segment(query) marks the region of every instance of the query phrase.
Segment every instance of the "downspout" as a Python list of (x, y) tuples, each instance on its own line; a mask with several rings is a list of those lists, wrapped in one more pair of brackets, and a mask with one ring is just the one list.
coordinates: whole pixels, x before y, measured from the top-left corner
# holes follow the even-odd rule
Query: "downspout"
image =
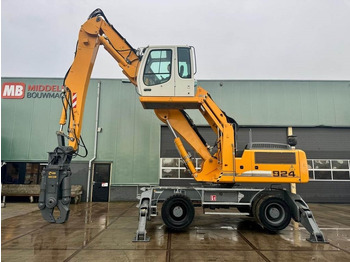
[(90, 202), (91, 201), (90, 192), (90, 185), (92, 170), (92, 162), (96, 159), (97, 155), (98, 135), (98, 131), (99, 113), (100, 93), (101, 85), (101, 81), (99, 81), (97, 87), (97, 100), (96, 104), (95, 123), (95, 127), (94, 146), (94, 150), (93, 157), (89, 160), (88, 173), (87, 189), (86, 194), (86, 202)]

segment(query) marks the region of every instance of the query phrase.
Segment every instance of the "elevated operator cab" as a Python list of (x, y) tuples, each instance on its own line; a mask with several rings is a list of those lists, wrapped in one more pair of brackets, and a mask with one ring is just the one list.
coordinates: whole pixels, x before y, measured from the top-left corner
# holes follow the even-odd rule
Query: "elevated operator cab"
[(195, 95), (194, 66), (194, 48), (187, 46), (150, 46), (145, 49), (141, 62), (137, 79), (137, 83), (138, 93), (142, 96), (173, 96), (186, 97)]

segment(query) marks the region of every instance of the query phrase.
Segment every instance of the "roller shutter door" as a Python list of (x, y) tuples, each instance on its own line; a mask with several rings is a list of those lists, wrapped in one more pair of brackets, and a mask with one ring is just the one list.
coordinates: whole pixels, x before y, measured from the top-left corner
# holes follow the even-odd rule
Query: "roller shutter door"
[(298, 138), (298, 143), (297, 148), (300, 148), (306, 152), (308, 159), (350, 159), (350, 129), (346, 128), (293, 128), (293, 132)]
[[(252, 129), (252, 134), (253, 142), (262, 142), (283, 143), (285, 144), (287, 140), (287, 128), (243, 128), (239, 128), (236, 133), (236, 146), (238, 151), (243, 151), (246, 146), (249, 142), (249, 130)], [(161, 126), (161, 149), (160, 156), (161, 158), (170, 157), (180, 157), (174, 144), (174, 137), (173, 135), (167, 126)], [(216, 139), (216, 135), (209, 126), (203, 126), (198, 128), (200, 133), (210, 146), (214, 146)], [(186, 149), (191, 153), (193, 157), (198, 157), (196, 153), (192, 149), (186, 142), (187, 141), (182, 140)]]
[[(171, 158), (180, 157), (178, 152), (174, 144), (174, 137), (172, 133), (167, 126), (162, 126), (161, 129), (161, 144), (160, 157), (163, 158)], [(210, 127), (198, 127), (198, 130), (203, 137), (207, 142), (209, 144), (213, 146), (216, 140), (216, 136), (215, 134)], [(194, 150), (182, 139), (181, 139), (186, 149), (191, 153), (192, 157), (198, 157), (198, 156)]]

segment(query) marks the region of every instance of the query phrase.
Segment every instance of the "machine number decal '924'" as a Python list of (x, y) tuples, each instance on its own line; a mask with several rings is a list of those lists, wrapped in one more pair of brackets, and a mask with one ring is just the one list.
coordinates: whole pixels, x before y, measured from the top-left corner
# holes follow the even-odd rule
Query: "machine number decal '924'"
[(294, 171), (290, 171), (289, 173), (286, 171), (271, 171), (273, 172), (273, 176), (276, 177), (295, 177), (295, 175)]

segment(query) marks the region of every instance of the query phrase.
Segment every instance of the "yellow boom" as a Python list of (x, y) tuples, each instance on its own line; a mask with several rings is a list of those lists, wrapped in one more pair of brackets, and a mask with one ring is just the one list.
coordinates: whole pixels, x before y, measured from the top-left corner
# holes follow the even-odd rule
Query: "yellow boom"
[[(140, 59), (136, 54), (136, 52), (126, 40), (109, 24), (107, 19), (101, 19), (104, 17), (103, 13), (95, 11), (85, 23), (81, 26), (74, 60), (68, 72), (64, 81), (65, 91), (65, 98), (60, 120), (61, 130), (66, 123), (68, 117), (70, 117), (70, 122), (68, 128), (69, 146), (76, 150), (78, 149), (80, 139), (85, 102), (89, 83), (99, 46), (103, 45), (104, 47), (118, 63), (124, 73), (135, 86), (136, 84), (138, 68)], [(71, 110), (70, 116), (68, 111)]]

